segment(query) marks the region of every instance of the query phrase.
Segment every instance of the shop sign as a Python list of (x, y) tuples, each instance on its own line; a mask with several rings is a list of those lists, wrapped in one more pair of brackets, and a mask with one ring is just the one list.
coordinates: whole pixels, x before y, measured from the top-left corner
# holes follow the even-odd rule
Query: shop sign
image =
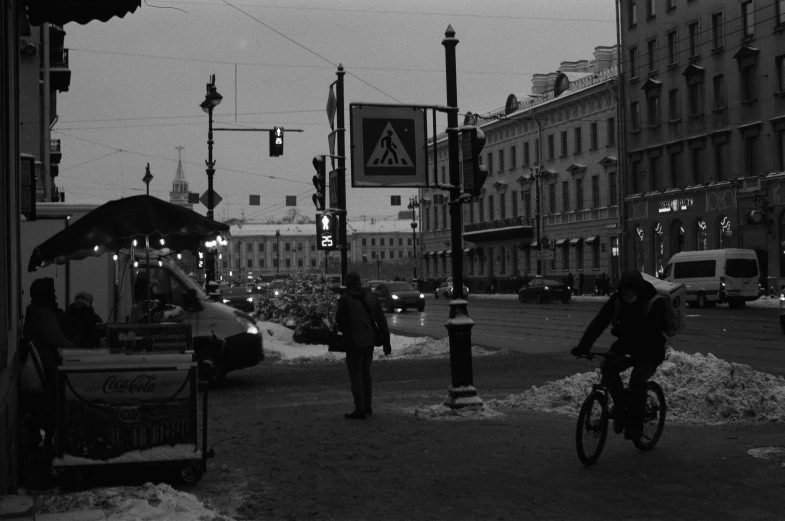
[[(183, 383), (189, 378), (189, 370), (140, 368), (134, 371), (133, 369), (105, 368), (90, 370), (75, 370), (61, 371), (60, 374), (67, 379), (66, 390), (66, 401), (75, 401), (84, 400), (89, 402), (116, 403), (159, 401), (171, 398), (187, 399), (190, 389)], [(127, 411), (122, 414), (127, 418), (132, 415), (131, 411)]]
[(680, 198), (664, 201), (660, 201), (658, 207), (658, 213), (667, 213), (681, 211), (690, 209), (694, 204), (693, 198)]

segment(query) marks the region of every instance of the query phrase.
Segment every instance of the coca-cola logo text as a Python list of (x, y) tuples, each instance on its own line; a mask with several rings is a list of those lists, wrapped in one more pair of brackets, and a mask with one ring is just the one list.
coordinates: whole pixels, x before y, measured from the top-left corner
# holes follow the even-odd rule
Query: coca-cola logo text
[(106, 394), (113, 394), (124, 393), (128, 394), (149, 393), (154, 392), (157, 375), (152, 375), (138, 374), (140, 375), (130, 376), (126, 378), (119, 378), (114, 375), (110, 376), (105, 382), (103, 386), (103, 392)]

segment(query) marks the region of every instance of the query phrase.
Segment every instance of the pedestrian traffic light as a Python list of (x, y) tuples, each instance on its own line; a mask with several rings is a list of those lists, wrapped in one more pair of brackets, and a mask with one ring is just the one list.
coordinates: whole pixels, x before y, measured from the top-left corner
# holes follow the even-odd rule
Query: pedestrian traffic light
[(284, 133), (283, 127), (273, 127), (273, 131), (269, 133), (270, 138), (269, 149), (271, 157), (275, 157), (283, 155)]
[(314, 203), (318, 212), (325, 210), (326, 186), (325, 188), (326, 178), (326, 158), (322, 155), (313, 157), (313, 163), (316, 173), (313, 177), (313, 182), (316, 192), (312, 197)]
[(476, 127), (463, 128), (461, 137), (463, 160), (463, 178), (464, 192), (476, 197), (481, 195), (481, 189), (487, 177), (487, 168), (480, 161), (480, 156), (486, 140), (484, 132)]
[(317, 246), (317, 250), (336, 250), (338, 247), (338, 219), (336, 215), (331, 212), (324, 212), (316, 216)]

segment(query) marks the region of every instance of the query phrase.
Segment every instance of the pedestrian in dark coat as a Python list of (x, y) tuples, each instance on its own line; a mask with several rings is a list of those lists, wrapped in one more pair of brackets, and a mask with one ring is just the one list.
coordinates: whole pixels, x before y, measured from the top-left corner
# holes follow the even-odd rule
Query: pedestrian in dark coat
[(343, 344), (346, 354), (346, 362), (349, 373), (352, 393), (355, 407), (353, 411), (344, 415), (348, 419), (364, 419), (372, 413), (372, 380), (370, 370), (375, 344), (375, 327), (380, 331), (384, 342), (383, 349), (386, 356), (391, 352), (389, 329), (381, 305), (376, 295), (362, 287), (361, 275), (353, 271), (346, 276), (346, 289), (339, 299), (336, 317), (336, 323), (343, 337)]
[(584, 275), (582, 271), (578, 275), (577, 291), (576, 295), (582, 295), (582, 292), (584, 284)]
[(569, 288), (573, 289), (574, 287), (575, 280), (573, 274), (569, 271), (565, 281)]
[(99, 342), (98, 333), (95, 326), (103, 322), (92, 306), (93, 301), (93, 297), (89, 292), (81, 291), (76, 294), (73, 304), (69, 305), (65, 312), (65, 319), (70, 326), (69, 338), (81, 347), (89, 348), (98, 346)]

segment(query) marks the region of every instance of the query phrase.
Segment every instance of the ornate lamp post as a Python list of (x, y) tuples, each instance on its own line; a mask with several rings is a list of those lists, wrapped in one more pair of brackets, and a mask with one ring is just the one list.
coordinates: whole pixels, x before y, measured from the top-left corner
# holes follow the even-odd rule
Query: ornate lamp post
[(548, 177), (551, 174), (541, 166), (543, 165), (538, 165), (538, 166), (530, 168), (530, 175), (535, 181), (535, 225), (537, 260), (536, 261), (536, 275), (541, 276), (542, 274), (542, 260), (538, 254), (542, 247), (541, 241), (542, 237), (541, 230), (541, 196), (540, 179)]
[(150, 166), (147, 162), (145, 174), (143, 178), (143, 182), (145, 183), (146, 187), (146, 195), (150, 196), (149, 195), (149, 185), (153, 178), (153, 176), (150, 171)]
[(276, 230), (275, 237), (276, 235), (276, 252), (277, 256), (276, 265), (276, 273), (280, 273), (280, 235), (281, 235), (279, 230)]
[(417, 195), (410, 199), (407, 207), (412, 211), (412, 220), (411, 224), (412, 230), (412, 252), (413, 278), (416, 283), (417, 277), (417, 253), (416, 230), (417, 226), (416, 215), (416, 210), (420, 205)]
[[(206, 171), (208, 179), (207, 200), (207, 205), (208, 209), (206, 215), (210, 219), (214, 219), (214, 200), (213, 181), (215, 161), (213, 159), (213, 109), (220, 104), (222, 97), (217, 91), (215, 84), (215, 75), (210, 75), (210, 81), (206, 86), (206, 93), (204, 101), (200, 105), (201, 109), (208, 114), (208, 158), (206, 162)], [(206, 282), (208, 283), (215, 280), (215, 250), (208, 253), (206, 276)]]

